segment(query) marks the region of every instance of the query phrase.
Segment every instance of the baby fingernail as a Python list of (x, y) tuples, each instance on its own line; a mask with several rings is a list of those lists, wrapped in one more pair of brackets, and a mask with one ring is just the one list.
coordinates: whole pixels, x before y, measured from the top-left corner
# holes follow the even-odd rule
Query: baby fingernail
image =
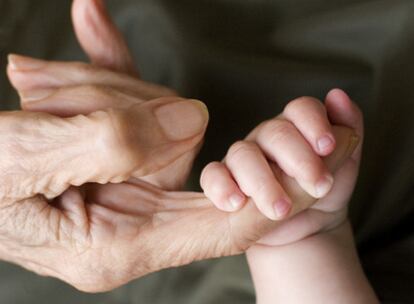
[(334, 143), (333, 139), (329, 136), (324, 136), (318, 140), (318, 146), (319, 152), (323, 153), (329, 149)]
[(274, 209), (276, 217), (276, 219), (280, 219), (285, 217), (289, 212), (291, 208), (291, 204), (286, 200), (285, 199), (281, 199), (274, 204)]
[(332, 176), (328, 175), (324, 177), (316, 184), (315, 190), (317, 199), (318, 198), (321, 198), (328, 194), (328, 193), (331, 189), (334, 181)]
[(232, 210), (238, 210), (244, 202), (245, 201), (245, 197), (243, 195), (236, 193), (234, 194), (232, 194), (229, 198), (229, 200)]

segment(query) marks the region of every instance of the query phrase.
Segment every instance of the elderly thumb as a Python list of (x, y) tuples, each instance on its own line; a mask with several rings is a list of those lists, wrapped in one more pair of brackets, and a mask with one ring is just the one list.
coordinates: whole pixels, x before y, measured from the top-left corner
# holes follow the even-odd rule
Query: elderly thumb
[[(103, 152), (98, 147), (94, 150), (95, 158), (100, 165), (99, 176), (95, 174), (93, 179), (84, 180), (80, 183), (93, 182), (105, 183), (112, 182), (123, 182), (131, 177), (140, 178), (159, 171), (173, 162), (187, 152), (193, 150), (202, 140), (208, 123), (209, 115), (206, 107), (201, 101), (174, 97), (164, 97), (140, 104), (136, 104), (128, 108), (117, 109), (95, 112), (86, 117), (92, 118), (96, 117), (97, 122), (96, 127), (104, 129)], [(77, 174), (78, 178), (91, 176), (85, 173)]]
[(207, 108), (203, 103), (197, 100), (174, 97), (164, 97), (133, 106), (125, 111), (125, 109), (119, 110), (124, 130), (120, 132), (126, 135), (124, 141), (128, 143), (128, 149), (137, 159), (134, 177), (141, 177), (156, 172), (161, 169), (170, 164), (185, 153), (195, 148), (202, 140), (207, 127), (209, 116)]
[[(122, 182), (132, 177), (141, 177), (158, 171), (171, 163), (185, 153), (195, 148), (202, 140), (208, 121), (208, 113), (206, 107), (199, 101), (171, 97), (163, 98), (121, 109), (110, 109), (73, 117), (63, 118), (44, 113), (20, 112), (4, 114), (4, 128), (8, 128), (13, 136), (14, 150), (6, 150), (5, 159), (9, 159), (3, 166), (0, 176), (11, 183), (4, 182), (1, 193), (7, 198), (18, 200), (42, 194), (49, 198), (55, 198), (71, 186), (77, 186), (90, 183)], [(15, 185), (26, 185), (19, 188)]]

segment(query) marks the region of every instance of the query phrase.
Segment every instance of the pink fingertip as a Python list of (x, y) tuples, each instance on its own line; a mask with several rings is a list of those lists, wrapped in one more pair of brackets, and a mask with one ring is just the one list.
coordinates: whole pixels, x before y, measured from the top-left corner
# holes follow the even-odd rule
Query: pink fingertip
[(319, 181), (317, 183), (315, 187), (315, 190), (316, 198), (321, 198), (325, 196), (329, 193), (332, 188), (334, 181), (333, 177), (331, 175), (327, 175), (324, 177)]
[(229, 202), (232, 210), (233, 211), (240, 209), (240, 208), (244, 202), (245, 201), (245, 197), (241, 194), (237, 193), (233, 193), (229, 198)]
[(329, 153), (333, 150), (335, 143), (335, 141), (332, 136), (328, 135), (327, 135), (320, 138), (317, 143), (319, 152), (320, 153), (323, 155), (325, 155)]
[(289, 212), (291, 208), (291, 204), (286, 200), (285, 199), (281, 199), (274, 204), (274, 209), (276, 217), (276, 219), (281, 219), (285, 217)]
[(327, 99), (331, 100), (335, 102), (351, 102), (351, 100), (349, 96), (346, 92), (341, 89), (337, 88), (333, 89), (327, 94)]

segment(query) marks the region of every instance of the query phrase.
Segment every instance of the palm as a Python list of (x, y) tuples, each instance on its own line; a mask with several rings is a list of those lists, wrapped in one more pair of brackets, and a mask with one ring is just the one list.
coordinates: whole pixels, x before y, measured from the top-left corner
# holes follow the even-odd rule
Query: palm
[(220, 212), (200, 193), (166, 192), (143, 182), (134, 181), (133, 183), (99, 185), (89, 184), (79, 188), (70, 188), (58, 198), (50, 203), (41, 197), (33, 198), (12, 206), (9, 211), (18, 210), (19, 215), (31, 216), (19, 225), (19, 220), (11, 221), (9, 216), (5, 217), (2, 227), (4, 234), (9, 228), (18, 238), (13, 240), (27, 248), (15, 262), (41, 274), (54, 276), (71, 283), (80, 289), (90, 291), (101, 291), (111, 289), (133, 279), (163, 268), (187, 264), (196, 260), (236, 254), (244, 251), (265, 226), (271, 224), (257, 212), (252, 212), (253, 204), (237, 215)]

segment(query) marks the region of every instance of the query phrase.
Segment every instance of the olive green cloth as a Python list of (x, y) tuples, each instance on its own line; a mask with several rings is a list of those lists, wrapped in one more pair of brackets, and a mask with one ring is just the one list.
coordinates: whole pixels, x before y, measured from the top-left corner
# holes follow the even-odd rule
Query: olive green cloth
[[(323, 97), (331, 87), (344, 88), (362, 108), (366, 119), (366, 139), (363, 163), (359, 183), (351, 205), (351, 216), (363, 264), (367, 274), (383, 303), (412, 303), (414, 296), (414, 120), (414, 2), (410, 0), (141, 0), (112, 0), (107, 2), (113, 15), (127, 37), (142, 74), (146, 80), (164, 84), (175, 88), (184, 95), (198, 98), (206, 102), (211, 112), (211, 121), (205, 145), (196, 164), (190, 188), (196, 186), (200, 170), (208, 161), (221, 159), (231, 143), (243, 137), (260, 122), (277, 114), (289, 100), (302, 95)], [(83, 294), (54, 279), (40, 277), (5, 263), (0, 264), (0, 303), (166, 303), (171, 304), (254, 303), (254, 291), (244, 256), (240, 256), (199, 263), (150, 275), (109, 293), (97, 295)], [(70, 0), (0, 0), (0, 97), (2, 110), (18, 108), (18, 99), (8, 84), (4, 71), (7, 53), (15, 52), (43, 58), (65, 60), (84, 59), (70, 27)]]

